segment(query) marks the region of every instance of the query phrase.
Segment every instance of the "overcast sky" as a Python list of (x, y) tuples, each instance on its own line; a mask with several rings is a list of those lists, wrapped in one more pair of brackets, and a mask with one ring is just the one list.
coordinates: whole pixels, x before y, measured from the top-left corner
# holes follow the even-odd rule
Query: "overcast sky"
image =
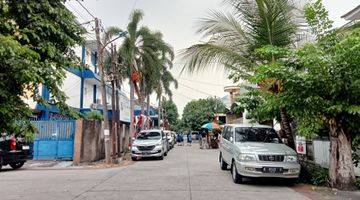
[[(173, 46), (177, 53), (183, 49), (201, 41), (201, 37), (195, 33), (196, 29), (196, 23), (199, 18), (206, 16), (207, 12), (212, 9), (220, 9), (224, 11), (223, 0), (84, 0), (82, 5), (86, 6), (91, 13), (100, 19), (104, 27), (115, 26), (125, 29), (129, 21), (129, 16), (133, 9), (140, 9), (144, 11), (145, 15), (142, 24), (154, 30), (158, 30), (162, 32), (166, 41)], [(177, 105), (181, 114), (185, 104), (193, 99), (204, 98), (211, 96), (222, 97), (226, 95), (223, 90), (223, 86), (232, 85), (232, 81), (228, 80), (224, 71), (218, 70), (207, 72), (203, 72), (191, 75), (189, 74), (180, 74), (184, 62), (177, 57), (172, 71), (179, 83), (179, 88), (173, 92), (173, 100)], [(334, 26), (341, 26), (346, 22), (339, 17), (359, 5), (359, 0), (323, 0), (324, 5), (328, 9), (330, 17), (334, 22)], [(74, 0), (70, 0), (66, 4), (69, 9), (76, 15), (81, 23), (91, 20), (91, 16)], [(129, 93), (129, 87), (124, 87), (125, 92)], [(152, 104), (156, 103), (155, 98), (152, 98)], [(88, 24), (87, 29), (92, 29)], [(93, 34), (88, 37), (92, 38)]]

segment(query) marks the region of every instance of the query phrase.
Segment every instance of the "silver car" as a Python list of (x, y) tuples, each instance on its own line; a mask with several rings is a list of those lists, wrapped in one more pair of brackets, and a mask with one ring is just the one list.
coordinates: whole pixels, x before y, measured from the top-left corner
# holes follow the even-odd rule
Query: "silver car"
[(229, 124), (224, 127), (222, 138), (220, 141), (220, 151), (219, 160), (221, 169), (226, 171), (228, 164), (231, 168), (232, 178), (235, 183), (241, 183), (244, 177), (269, 177), (286, 178), (294, 181), (299, 177), (300, 169), (300, 165), (298, 164), (297, 155), (294, 150), (282, 143), (282, 142), (273, 128), (269, 126), (261, 125)]
[(156, 157), (162, 160), (167, 154), (168, 152), (168, 147), (167, 149), (168, 144), (166, 136), (162, 130), (144, 130), (139, 133), (137, 137), (134, 141), (131, 148), (131, 157), (133, 161), (137, 160), (138, 158), (151, 157)]

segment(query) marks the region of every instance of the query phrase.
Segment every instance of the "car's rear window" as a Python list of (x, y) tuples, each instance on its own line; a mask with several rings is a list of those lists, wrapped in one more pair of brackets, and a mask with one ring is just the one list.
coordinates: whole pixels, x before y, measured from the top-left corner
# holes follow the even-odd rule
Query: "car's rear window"
[(160, 139), (161, 137), (161, 136), (160, 132), (142, 132), (141, 134), (140, 132), (137, 138), (137, 139), (142, 140), (153, 140)]
[(248, 127), (239, 127), (235, 128), (235, 141), (238, 142), (254, 142), (273, 143), (282, 143), (282, 142), (278, 136), (274, 129), (268, 128)]

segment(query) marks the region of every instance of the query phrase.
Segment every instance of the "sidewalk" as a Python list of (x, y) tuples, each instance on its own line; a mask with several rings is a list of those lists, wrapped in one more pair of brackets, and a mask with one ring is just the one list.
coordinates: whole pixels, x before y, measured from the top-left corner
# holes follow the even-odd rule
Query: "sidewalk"
[(121, 159), (118, 164), (113, 164), (109, 165), (105, 163), (105, 160), (101, 160), (96, 162), (84, 163), (79, 164), (81, 165), (73, 165), (73, 161), (47, 161), (31, 160), (26, 162), (23, 168), (28, 169), (44, 170), (48, 170), (53, 169), (53, 170), (72, 169), (97, 169), (112, 168), (126, 166), (132, 164), (133, 164), (133, 162), (128, 160), (123, 160)]

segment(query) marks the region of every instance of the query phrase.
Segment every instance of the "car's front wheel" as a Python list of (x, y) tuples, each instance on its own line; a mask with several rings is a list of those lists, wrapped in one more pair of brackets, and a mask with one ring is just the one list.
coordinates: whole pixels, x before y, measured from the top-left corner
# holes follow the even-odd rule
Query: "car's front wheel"
[(168, 155), (168, 151), (166, 151), (165, 153), (164, 151), (164, 156), (167, 156)]
[(241, 175), (238, 173), (235, 162), (233, 162), (231, 167), (231, 171), (233, 182), (239, 184), (240, 182), (241, 184), (243, 180), (241, 179), (243, 179)]
[(132, 161), (137, 161), (137, 158), (133, 156), (131, 158)]
[(8, 164), (12, 167), (10, 168), (13, 168), (14, 170), (17, 169), (21, 168), (24, 164), (26, 162), (17, 162), (16, 163), (12, 163)]
[(158, 158), (159, 160), (163, 160), (164, 158), (164, 153), (159, 157)]
[(223, 160), (221, 153), (220, 153), (219, 157), (219, 161), (221, 170), (227, 170), (227, 168), (228, 164)]

